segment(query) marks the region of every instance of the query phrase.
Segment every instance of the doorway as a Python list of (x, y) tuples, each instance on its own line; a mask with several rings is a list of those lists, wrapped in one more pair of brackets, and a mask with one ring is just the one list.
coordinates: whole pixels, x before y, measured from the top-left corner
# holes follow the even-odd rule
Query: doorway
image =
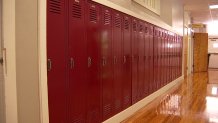
[(199, 72), (206, 72), (208, 68), (208, 33), (194, 33), (194, 73)]

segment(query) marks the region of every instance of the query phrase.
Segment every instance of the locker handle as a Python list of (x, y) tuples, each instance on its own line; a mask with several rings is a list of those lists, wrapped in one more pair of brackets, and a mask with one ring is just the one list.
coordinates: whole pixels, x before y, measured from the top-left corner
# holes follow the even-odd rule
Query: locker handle
[(72, 58), (70, 58), (70, 69), (73, 69), (75, 64), (74, 61), (74, 59)]
[(116, 64), (117, 63), (117, 59), (115, 55), (114, 57), (114, 64)]
[(51, 71), (52, 67), (52, 63), (51, 59), (48, 59), (47, 62), (47, 70), (48, 72)]
[(126, 56), (124, 56), (123, 61), (124, 65), (126, 62)]
[(104, 56), (102, 59), (102, 66), (105, 66), (106, 64), (106, 58)]
[(88, 67), (91, 67), (92, 61), (91, 57), (88, 57)]

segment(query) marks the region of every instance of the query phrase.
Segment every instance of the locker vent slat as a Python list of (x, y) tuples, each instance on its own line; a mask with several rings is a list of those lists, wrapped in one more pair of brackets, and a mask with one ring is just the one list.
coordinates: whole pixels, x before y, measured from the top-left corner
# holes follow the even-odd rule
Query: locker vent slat
[(104, 16), (104, 25), (109, 25), (111, 22), (111, 16), (109, 12), (110, 11), (105, 11)]
[(116, 100), (115, 103), (115, 110), (119, 110), (121, 106), (121, 101), (120, 100)]
[(139, 30), (141, 32), (143, 32), (143, 27), (140, 23)]
[(124, 97), (124, 105), (127, 106), (129, 104), (130, 100), (130, 96), (128, 95)]
[(115, 27), (120, 28), (121, 28), (121, 19), (119, 15), (115, 15), (114, 21)]
[(90, 22), (97, 23), (97, 11), (95, 9), (91, 8), (90, 9)]
[(83, 118), (81, 117), (83, 116), (77, 116), (79, 117), (74, 117), (72, 121), (72, 123), (84, 123), (85, 122)]
[(103, 109), (103, 115), (106, 116), (110, 114), (111, 112), (111, 106), (112, 105), (108, 104), (104, 106)]
[(59, 0), (49, 0), (49, 4), (48, 2), (49, 6), (49, 12), (56, 14), (61, 14), (61, 1)]
[(81, 13), (83, 12), (81, 12), (82, 10), (82, 9), (80, 5), (78, 4), (80, 3), (73, 3), (72, 8), (72, 17), (74, 18), (81, 19), (82, 15)]
[(124, 29), (128, 30), (129, 28), (129, 22), (126, 18), (124, 21)]
[(133, 22), (133, 31), (136, 31), (137, 29), (137, 27), (136, 22)]

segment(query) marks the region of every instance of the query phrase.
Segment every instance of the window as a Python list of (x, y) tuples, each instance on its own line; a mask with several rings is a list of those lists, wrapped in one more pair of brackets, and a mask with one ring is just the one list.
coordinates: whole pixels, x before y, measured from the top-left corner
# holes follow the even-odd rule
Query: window
[(160, 0), (132, 0), (134, 1), (148, 9), (153, 12), (159, 15), (160, 15)]

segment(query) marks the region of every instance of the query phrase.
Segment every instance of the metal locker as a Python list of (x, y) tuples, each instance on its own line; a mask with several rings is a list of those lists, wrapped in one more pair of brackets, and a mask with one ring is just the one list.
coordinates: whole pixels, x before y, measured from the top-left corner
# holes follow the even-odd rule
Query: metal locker
[(163, 63), (164, 58), (163, 60), (164, 46), (163, 47), (164, 42), (164, 38), (163, 29), (161, 29), (161, 33), (160, 38), (161, 39), (160, 42), (160, 88), (164, 86), (164, 68), (163, 66), (164, 64), (163, 65), (164, 61)]
[(139, 25), (138, 40), (138, 101), (142, 99), (143, 99), (144, 95), (144, 74), (145, 76), (144, 72), (144, 68), (145, 62), (144, 64), (145, 56), (144, 58), (145, 53), (144, 49), (145, 49), (144, 32), (144, 23), (141, 21), (139, 21)]
[(103, 6), (102, 5), (101, 16), (102, 17), (101, 24), (100, 42), (101, 64), (101, 73), (102, 91), (102, 109), (103, 121), (109, 118), (113, 115), (113, 98), (114, 94), (113, 77), (113, 73), (112, 64), (113, 66), (112, 57), (112, 12), (110, 8)]
[(131, 47), (132, 59), (131, 57), (132, 61), (132, 104), (136, 103), (137, 101), (138, 81), (138, 21), (134, 18), (132, 18), (132, 38), (131, 43), (132, 49)]
[(113, 23), (112, 30), (112, 34), (113, 40), (112, 38), (113, 50), (112, 49), (113, 57), (113, 75), (114, 93), (114, 112), (115, 114), (121, 111), (122, 109), (122, 60), (123, 62), (122, 53), (122, 18), (123, 18), (121, 13), (115, 10), (114, 10), (112, 15)]
[(86, 24), (86, 30), (87, 46), (83, 45), (83, 49), (87, 47), (87, 83), (86, 81), (87, 87), (87, 99), (86, 103), (87, 107), (86, 109), (87, 115), (87, 123), (99, 123), (102, 121), (101, 118), (102, 113), (101, 112), (101, 99), (102, 101), (101, 94), (101, 89), (100, 70), (100, 64), (101, 60), (100, 55), (100, 44), (101, 46), (100, 37), (100, 27), (101, 17), (100, 15), (101, 13), (99, 4), (91, 2), (92, 1), (87, 1), (86, 4), (86, 16), (85, 20)]
[(154, 30), (155, 34), (154, 35), (154, 73), (153, 71), (154, 75), (154, 80), (153, 87), (153, 91), (156, 91), (158, 88), (158, 83), (159, 85), (158, 81), (158, 77), (159, 79), (158, 75), (159, 77), (158, 73), (159, 75), (158, 70), (158, 45), (159, 31), (158, 27), (155, 27)]
[(144, 67), (145, 65), (144, 70), (144, 78), (145, 76), (144, 81), (144, 96), (145, 96), (149, 95), (150, 79), (150, 68), (149, 70), (150, 65), (150, 61), (151, 59), (150, 55), (150, 51), (149, 47), (150, 49), (149, 34), (149, 27), (147, 23), (143, 24), (145, 25), (144, 33), (145, 31), (144, 38), (145, 45), (144, 56), (144, 65), (145, 63)]
[(154, 82), (155, 84), (154, 79), (154, 30), (153, 25), (149, 24), (148, 23), (149, 35), (149, 85), (150, 83), (149, 88), (149, 94), (153, 93), (155, 88), (154, 87), (153, 85), (155, 85)]
[(158, 37), (157, 42), (157, 90), (161, 88), (161, 69), (162, 71), (161, 66), (161, 56), (160, 58), (161, 54), (161, 30), (158, 26), (158, 35), (157, 39)]
[(66, 1), (64, 0), (55, 1), (51, 0), (47, 0), (47, 66), (48, 88), (48, 94), (49, 116), (49, 121), (52, 123), (67, 123), (67, 89), (67, 79), (66, 77), (68, 72), (67, 71), (67, 40), (66, 36), (67, 32), (66, 33), (67, 26), (65, 22), (66, 22)]
[(132, 87), (131, 78), (132, 80), (131, 76), (132, 72), (131, 74), (131, 17), (127, 15), (124, 15), (123, 20), (123, 24), (122, 28), (123, 36), (122, 43), (123, 41), (123, 72), (122, 76), (123, 96), (122, 98), (123, 102), (123, 109), (125, 109), (131, 105), (131, 94), (132, 90), (131, 85)]
[(87, 100), (87, 71), (88, 63), (87, 56), (88, 58), (87, 51), (87, 42), (86, 37), (85, 10), (85, 4), (84, 0), (73, 0), (68, 4), (69, 10), (69, 40), (69, 57), (68, 61), (70, 70), (69, 73), (69, 84), (68, 82), (69, 88), (68, 94), (69, 96), (69, 122), (74, 123), (82, 123), (87, 122), (87, 108), (86, 104)]

